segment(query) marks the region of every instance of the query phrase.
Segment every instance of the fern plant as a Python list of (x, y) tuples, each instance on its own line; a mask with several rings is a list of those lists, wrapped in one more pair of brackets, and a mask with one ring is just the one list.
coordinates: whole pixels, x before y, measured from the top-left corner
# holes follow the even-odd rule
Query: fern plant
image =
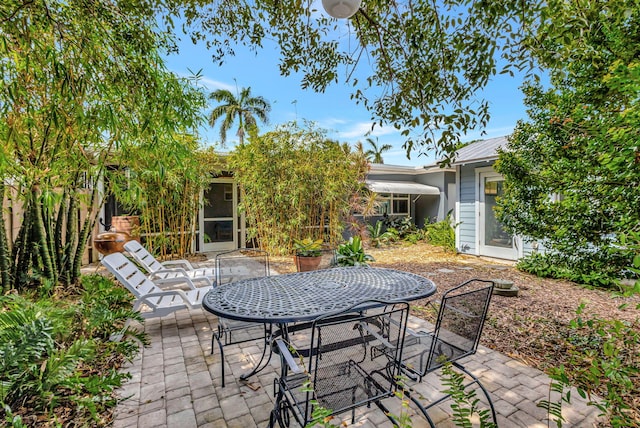
[[(135, 356), (139, 350), (140, 343), (147, 344), (146, 335), (129, 328), (127, 319), (140, 319), (140, 315), (132, 311), (131, 296), (110, 280), (98, 275), (82, 278), (83, 293), (79, 295), (56, 296), (31, 299), (17, 295), (0, 296), (0, 420), (13, 426), (30, 425), (36, 421), (50, 420), (62, 425), (87, 426), (102, 423), (105, 412), (116, 404), (115, 391), (129, 375), (118, 371), (120, 363)], [(118, 335), (119, 341), (110, 340)], [(63, 415), (59, 409), (65, 409)]]

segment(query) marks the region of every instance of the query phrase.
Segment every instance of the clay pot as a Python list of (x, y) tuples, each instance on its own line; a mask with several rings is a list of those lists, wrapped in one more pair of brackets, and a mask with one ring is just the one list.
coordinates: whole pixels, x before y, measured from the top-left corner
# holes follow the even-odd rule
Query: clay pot
[(125, 232), (104, 232), (97, 235), (93, 240), (93, 247), (99, 252), (104, 255), (108, 255), (117, 252), (124, 252), (124, 244), (132, 239), (129, 234)]
[(322, 258), (321, 256), (304, 257), (302, 256), (294, 256), (294, 262), (299, 272), (303, 272), (317, 270)]

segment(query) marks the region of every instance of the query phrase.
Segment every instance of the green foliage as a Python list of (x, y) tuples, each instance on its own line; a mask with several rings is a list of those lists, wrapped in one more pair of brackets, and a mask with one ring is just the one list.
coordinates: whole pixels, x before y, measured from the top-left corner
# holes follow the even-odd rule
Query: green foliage
[(353, 151), (346, 145), (327, 140), (325, 131), (315, 128), (315, 124), (307, 123), (303, 129), (295, 123), (289, 123), (261, 136), (251, 136), (248, 143), (237, 146), (229, 158), (229, 166), (233, 171), (242, 193), (240, 208), (246, 214), (249, 238), (256, 237), (260, 246), (272, 253), (291, 253), (294, 240), (309, 238), (335, 244), (342, 238), (343, 220), (350, 210), (349, 199), (360, 190), (366, 170), (366, 163), (361, 154)]
[(375, 225), (367, 224), (367, 229), (369, 238), (372, 246), (376, 248), (380, 246), (380, 244), (385, 244), (393, 240), (397, 237), (391, 232), (387, 230), (383, 232), (384, 224), (382, 220), (378, 220)]
[(256, 117), (268, 125), (268, 117), (271, 107), (267, 100), (260, 96), (255, 97), (251, 96), (251, 87), (241, 90), (236, 98), (229, 90), (221, 89), (214, 91), (210, 96), (210, 98), (223, 104), (216, 106), (209, 115), (209, 125), (213, 127), (220, 118), (223, 118), (220, 128), (220, 140), (223, 145), (226, 142), (227, 132), (235, 120), (238, 119), (238, 126), (237, 135), (239, 139), (239, 143), (243, 144), (244, 140), (245, 130), (247, 129), (253, 132), (257, 132), (257, 124)]
[(627, 259), (620, 261), (605, 257), (606, 253), (592, 254), (588, 257), (580, 258), (573, 254), (570, 255), (552, 252), (547, 253), (533, 253), (519, 260), (517, 264), (517, 268), (541, 277), (564, 279), (581, 284), (596, 287), (613, 289), (619, 291), (624, 290), (619, 280), (621, 273), (621, 266), (625, 265)]
[(395, 217), (385, 216), (383, 221), (388, 230), (392, 228), (399, 239), (404, 239), (408, 235), (413, 233), (417, 231), (417, 228), (414, 223), (412, 218), (409, 216), (399, 217)]
[(389, 144), (378, 145), (378, 136), (374, 139), (370, 137), (365, 140), (370, 148), (365, 151), (364, 153), (366, 157), (370, 162), (379, 164), (383, 164), (384, 162), (382, 155), (385, 152), (390, 150), (394, 147)]
[[(548, 400), (542, 400), (538, 403), (538, 407), (545, 409), (552, 418), (549, 418), (549, 422), (554, 421), (556, 424), (557, 428), (561, 428), (563, 423), (566, 422), (562, 414), (562, 409), (563, 403), (571, 404), (571, 385), (564, 366), (561, 366), (556, 368), (552, 368), (550, 375), (552, 379), (549, 388)], [(555, 394), (558, 398), (552, 401), (552, 394)]]
[(355, 236), (350, 238), (348, 242), (339, 245), (337, 249), (336, 262), (338, 266), (367, 266), (369, 262), (376, 260), (370, 255), (366, 254), (360, 236)]
[(455, 371), (450, 361), (444, 361), (442, 368), (442, 383), (446, 388), (443, 392), (450, 395), (453, 402), (451, 406), (453, 413), (453, 421), (456, 426), (464, 428), (473, 428), (472, 418), (477, 415), (480, 423), (480, 427), (495, 428), (496, 424), (488, 421), (491, 419), (490, 409), (479, 409), (478, 405), (480, 401), (477, 397), (475, 389), (465, 389), (465, 378), (464, 374)]
[[(138, 352), (140, 339), (145, 340), (144, 336), (124, 326), (128, 318), (139, 319), (138, 315), (131, 310), (131, 296), (111, 281), (99, 275), (82, 278), (84, 293), (80, 296), (74, 296), (77, 301), (46, 297), (31, 301), (17, 295), (11, 295), (0, 298), (0, 402), (0, 418), (11, 422), (13, 426), (19, 426), (23, 423), (30, 424), (39, 417), (56, 418), (79, 425), (97, 424), (102, 421), (103, 413), (116, 403), (114, 392), (129, 375), (117, 372), (119, 364), (126, 359), (130, 359)], [(113, 333), (118, 333), (121, 341), (111, 341)], [(57, 414), (55, 409), (66, 409), (64, 413)]]
[(166, 35), (158, 28), (154, 9), (134, 2), (72, 2), (61, 0), (28, 2), (10, 0), (0, 3), (0, 32), (3, 36), (0, 46), (2, 84), (0, 88), (0, 183), (0, 195), (4, 206), (25, 214), (12, 243), (2, 228), (0, 235), (0, 268), (3, 290), (34, 288), (44, 282), (70, 284), (77, 282), (86, 244), (93, 230), (105, 192), (99, 184), (108, 163), (116, 161), (114, 151), (144, 142), (151, 152), (172, 152), (166, 144), (173, 136), (194, 131), (201, 121), (200, 109), (204, 104), (203, 94), (164, 68), (162, 54), (167, 44)]
[[(352, 85), (352, 98), (367, 108), (378, 125), (394, 125), (405, 137), (407, 151), (418, 145), (424, 153), (433, 148), (452, 156), (462, 136), (471, 130), (485, 126), (489, 119), (489, 104), (478, 94), (496, 73), (511, 73), (513, 69), (526, 67), (532, 62), (523, 39), (531, 22), (535, 22), (542, 4), (527, 2), (478, 2), (469, 0), (440, 2), (390, 2), (386, 0), (372, 0), (364, 2), (359, 12), (348, 20), (348, 26), (317, 11), (310, 1), (288, 2), (230, 0), (201, 7), (199, 2), (188, 3), (184, 10), (174, 9), (183, 17), (192, 38), (206, 41), (216, 61), (233, 54), (237, 42), (255, 49), (263, 47), (280, 52), (280, 72), (286, 76), (301, 76), (301, 87), (321, 92), (344, 76), (347, 84)], [(512, 61), (499, 61), (500, 57), (513, 57)]]
[(619, 0), (607, 2), (606, 7), (599, 1), (590, 0), (579, 4), (568, 2), (550, 2), (544, 16), (531, 28), (535, 38), (532, 43), (534, 57), (550, 70), (550, 88), (533, 83), (525, 88), (529, 119), (518, 124), (505, 151), (501, 152), (495, 167), (506, 179), (505, 195), (498, 201), (498, 218), (513, 233), (528, 236), (541, 242), (560, 271), (568, 270), (577, 281), (610, 287), (614, 279), (622, 278), (635, 253), (622, 243), (622, 235), (640, 231), (640, 153), (638, 149), (640, 112), (640, 34), (640, 10), (635, 1)]
[(424, 228), (426, 233), (426, 239), (431, 245), (440, 246), (449, 251), (455, 251), (455, 229), (452, 225), (451, 217), (449, 213), (444, 220), (437, 222), (426, 224)]
[(553, 380), (550, 389), (560, 395), (560, 401), (551, 402), (551, 392), (549, 399), (538, 404), (555, 417), (556, 425), (561, 428), (563, 420), (561, 415), (562, 403), (570, 403), (570, 392), (563, 391), (571, 385), (575, 385), (579, 394), (590, 399), (588, 404), (597, 408), (613, 427), (640, 427), (640, 412), (634, 404), (640, 392), (640, 367), (637, 357), (640, 353), (640, 332), (638, 328), (638, 319), (632, 324), (617, 320), (608, 320), (595, 317), (583, 319), (584, 303), (577, 309), (577, 317), (570, 322), (571, 330), (567, 339), (573, 346), (568, 348), (568, 360), (566, 365), (551, 369), (549, 375)]
[(293, 243), (296, 256), (307, 257), (316, 257), (321, 255), (321, 251), (323, 243), (322, 239), (314, 240), (310, 238), (306, 238), (301, 240), (296, 239)]
[(200, 150), (194, 137), (187, 135), (175, 135), (160, 139), (163, 147), (158, 151), (158, 141), (144, 142), (121, 148), (116, 157), (121, 168), (108, 171), (107, 175), (111, 186), (111, 191), (125, 208), (140, 215), (140, 232), (147, 235), (145, 245), (151, 251), (162, 257), (172, 254), (182, 257), (192, 251), (192, 246), (196, 233), (201, 191), (209, 185), (212, 171), (218, 163), (218, 156), (211, 150)]

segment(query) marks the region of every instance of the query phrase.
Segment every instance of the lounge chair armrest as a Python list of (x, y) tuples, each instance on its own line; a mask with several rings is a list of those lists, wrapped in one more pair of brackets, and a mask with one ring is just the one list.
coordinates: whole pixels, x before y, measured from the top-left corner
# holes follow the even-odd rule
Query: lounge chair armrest
[[(182, 279), (190, 285), (194, 290), (196, 288), (194, 284), (196, 282), (205, 281), (209, 286), (213, 286), (213, 282), (209, 277), (205, 276), (189, 276), (185, 270), (181, 268), (173, 268), (169, 269), (161, 269), (154, 272), (147, 277), (158, 284), (166, 283), (170, 282), (174, 282), (178, 279), (182, 280)], [(157, 277), (160, 275), (167, 273), (175, 273), (180, 275), (175, 277), (163, 278)]]
[(194, 270), (194, 268), (190, 262), (187, 260), (182, 259), (178, 260), (173, 260), (165, 261), (161, 263), (164, 266), (180, 265), (185, 266), (186, 271), (187, 270)]
[(297, 374), (305, 372), (297, 363), (296, 360), (291, 353), (286, 342), (281, 339), (276, 339), (276, 344), (278, 347), (280, 355), (282, 356), (292, 372)]
[(185, 269), (181, 268), (166, 268), (162, 269), (159, 269), (150, 274), (149, 277), (154, 276), (158, 274), (169, 273), (177, 273), (181, 275), (182, 276), (188, 276), (187, 272)]
[[(174, 284), (177, 282), (183, 282), (190, 287), (189, 288), (194, 290), (198, 288), (194, 284), (195, 281), (207, 281), (208, 285), (212, 285), (211, 280), (205, 277), (200, 277), (192, 278), (178, 271), (168, 270), (159, 270), (149, 275), (148, 278), (156, 284), (158, 285), (165, 284), (169, 283)], [(172, 272), (181, 274), (173, 277), (165, 278), (158, 278), (157, 275), (163, 273), (172, 273)]]
[[(178, 295), (182, 298), (184, 303), (190, 308), (193, 308), (193, 306), (190, 302), (188, 297), (183, 290), (175, 289), (177, 290), (170, 290), (159, 292), (149, 293), (139, 298), (140, 301), (145, 301), (150, 298), (155, 297), (166, 297), (172, 295)], [(150, 306), (155, 306), (150, 302), (149, 302)]]

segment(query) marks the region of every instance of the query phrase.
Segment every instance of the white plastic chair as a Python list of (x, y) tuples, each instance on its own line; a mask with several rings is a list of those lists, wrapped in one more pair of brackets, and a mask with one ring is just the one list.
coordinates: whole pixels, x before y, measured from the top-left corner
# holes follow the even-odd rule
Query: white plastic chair
[(146, 318), (164, 316), (178, 310), (186, 308), (199, 308), (208, 289), (203, 287), (197, 288), (189, 278), (182, 278), (183, 282), (189, 286), (189, 290), (174, 289), (168, 290), (162, 289), (141, 272), (139, 268), (130, 260), (121, 253), (114, 253), (104, 257), (101, 262), (116, 279), (126, 287), (136, 298), (133, 309), (141, 312), (142, 316)]
[(188, 260), (173, 260), (164, 262), (160, 262), (136, 240), (131, 240), (124, 244), (125, 250), (149, 273), (148, 278), (158, 284), (164, 283), (175, 284), (185, 282), (184, 277), (188, 278), (195, 283), (204, 283), (205, 286), (211, 285), (216, 276), (215, 268), (194, 268)]

